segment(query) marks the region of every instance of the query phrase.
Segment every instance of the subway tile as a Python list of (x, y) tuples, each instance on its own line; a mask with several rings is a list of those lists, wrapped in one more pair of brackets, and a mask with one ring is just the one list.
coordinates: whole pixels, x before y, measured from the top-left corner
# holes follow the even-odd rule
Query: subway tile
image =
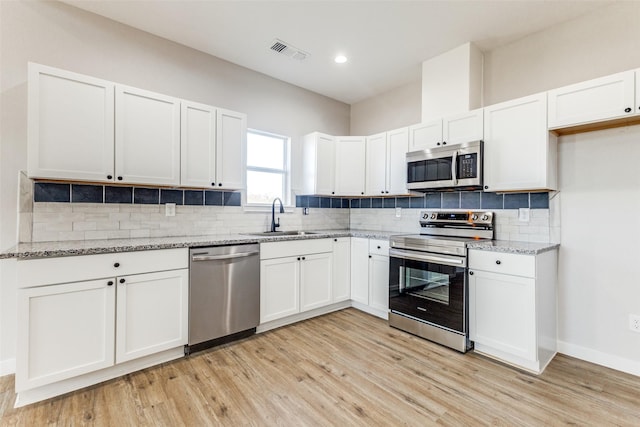
[(319, 208), (320, 206), (320, 197), (314, 196), (309, 196), (308, 199), (308, 207), (311, 208)]
[(241, 193), (239, 192), (224, 192), (224, 206), (241, 206)]
[(426, 196), (425, 207), (431, 209), (438, 209), (442, 208), (442, 197), (441, 193), (426, 193)]
[(410, 208), (410, 198), (408, 197), (398, 197), (400, 198), (396, 198), (396, 207), (405, 208)]
[(542, 193), (530, 193), (530, 208), (535, 209), (549, 209), (549, 193), (544, 192)]
[(34, 183), (34, 202), (70, 202), (70, 184), (50, 183)]
[(183, 196), (184, 198), (183, 190), (167, 189), (160, 189), (160, 203), (163, 204), (170, 203), (174, 203), (177, 205), (183, 205)]
[(512, 209), (525, 208), (529, 208), (529, 193), (517, 193), (513, 194), (504, 194), (504, 209)]
[(92, 185), (72, 184), (71, 189), (71, 203), (103, 203), (103, 186), (96, 185)]
[(331, 206), (331, 199), (327, 197), (324, 197), (320, 198), (320, 207), (323, 208), (330, 208)]
[(460, 192), (461, 197), (460, 206), (463, 209), (480, 209), (480, 192)]
[(371, 198), (371, 208), (381, 208), (383, 207), (383, 203), (382, 198)]
[(104, 195), (105, 203), (114, 203), (131, 204), (133, 197), (133, 187), (127, 187), (105, 186)]
[(372, 199), (370, 198), (362, 198), (364, 199), (360, 199), (360, 208), (371, 208), (372, 206)]
[(350, 208), (354, 208), (359, 209), (361, 206), (361, 199), (351, 199), (350, 202)]
[(342, 208), (342, 199), (338, 198), (331, 198), (331, 208)]
[(487, 192), (483, 192), (481, 195), (481, 209), (504, 209), (504, 198), (502, 194), (499, 194)]
[(184, 190), (184, 205), (201, 206), (204, 204), (204, 191), (200, 190)]
[(383, 201), (383, 208), (395, 208), (396, 206), (396, 199), (394, 198), (384, 198)]
[(298, 207), (308, 207), (307, 202), (307, 197), (305, 196), (296, 195), (295, 200), (295, 206)]
[(447, 209), (460, 209), (460, 192), (447, 192), (442, 194), (442, 208)]
[(416, 208), (418, 209), (425, 208), (425, 203), (426, 199), (423, 195), (423, 197), (411, 197), (410, 200), (410, 208)]
[(342, 198), (341, 201), (342, 202), (341, 207), (344, 208), (349, 208), (350, 206), (350, 200), (347, 198)]
[(205, 190), (205, 205), (210, 206), (222, 206), (223, 204), (223, 192), (209, 190)]
[(159, 189), (155, 188), (144, 188), (134, 187), (134, 204), (159, 204)]

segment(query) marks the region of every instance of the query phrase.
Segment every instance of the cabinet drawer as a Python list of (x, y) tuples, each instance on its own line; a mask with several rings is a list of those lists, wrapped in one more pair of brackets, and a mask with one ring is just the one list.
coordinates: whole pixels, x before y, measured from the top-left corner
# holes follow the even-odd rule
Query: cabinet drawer
[(383, 240), (369, 239), (369, 254), (374, 255), (380, 255), (389, 256), (389, 240)]
[(314, 253), (332, 252), (333, 248), (332, 246), (333, 240), (331, 239), (306, 239), (304, 240), (288, 241), (261, 243), (260, 246), (260, 259), (267, 259), (287, 257)]
[(105, 254), (47, 258), (21, 261), (17, 262), (18, 288), (24, 288), (53, 284), (127, 275), (149, 272), (188, 268), (188, 248), (169, 249)]
[(478, 250), (469, 250), (469, 268), (491, 272), (535, 278), (535, 256), (531, 255), (527, 255)]

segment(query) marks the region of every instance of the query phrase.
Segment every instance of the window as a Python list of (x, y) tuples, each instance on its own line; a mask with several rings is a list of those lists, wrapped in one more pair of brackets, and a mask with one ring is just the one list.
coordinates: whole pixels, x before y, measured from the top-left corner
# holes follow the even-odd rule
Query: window
[(289, 169), (289, 149), (290, 141), (288, 137), (248, 129), (247, 136), (247, 204), (271, 204), (276, 197), (280, 198), (285, 205), (289, 205), (290, 184)]

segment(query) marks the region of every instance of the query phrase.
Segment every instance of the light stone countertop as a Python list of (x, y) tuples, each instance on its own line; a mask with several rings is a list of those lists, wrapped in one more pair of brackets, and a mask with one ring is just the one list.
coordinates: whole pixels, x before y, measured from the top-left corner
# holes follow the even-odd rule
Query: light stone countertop
[(473, 249), (505, 253), (510, 253), (528, 255), (535, 255), (558, 248), (561, 244), (553, 243), (539, 243), (514, 241), (498, 240), (492, 240), (490, 241), (479, 241), (468, 244), (468, 249)]
[(269, 236), (253, 235), (249, 233), (243, 234), (210, 235), (170, 237), (93, 240), (54, 241), (46, 242), (20, 243), (14, 247), (0, 254), (0, 259), (16, 258), (23, 259), (70, 256), (139, 251), (176, 248), (197, 247), (280, 241), (345, 237), (357, 237), (381, 239), (385, 240), (395, 233), (371, 230), (308, 230), (315, 234), (295, 235), (281, 235)]

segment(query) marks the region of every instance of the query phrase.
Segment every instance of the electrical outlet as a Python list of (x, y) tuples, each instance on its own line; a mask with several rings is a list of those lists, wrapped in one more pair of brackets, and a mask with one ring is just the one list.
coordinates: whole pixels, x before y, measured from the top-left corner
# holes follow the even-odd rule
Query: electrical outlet
[(174, 203), (167, 203), (165, 206), (165, 216), (170, 217), (175, 216), (176, 212), (176, 204)]
[(401, 218), (402, 214), (402, 208), (398, 207), (396, 207), (395, 210), (395, 217), (397, 218)]
[(520, 222), (529, 222), (530, 218), (530, 209), (528, 208), (519, 208), (519, 212), (518, 218)]
[(640, 315), (629, 314), (629, 329), (635, 332), (639, 332), (640, 334)]

